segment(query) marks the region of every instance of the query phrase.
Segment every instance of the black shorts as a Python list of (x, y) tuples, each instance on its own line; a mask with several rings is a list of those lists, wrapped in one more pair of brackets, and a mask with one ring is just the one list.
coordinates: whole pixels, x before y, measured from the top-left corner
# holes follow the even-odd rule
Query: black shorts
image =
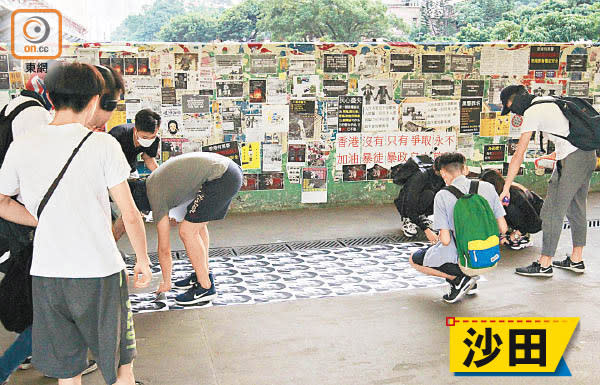
[[(464, 274), (458, 265), (459, 264), (447, 263), (437, 267), (430, 267), (449, 275), (456, 276), (463, 276)], [(425, 255), (427, 251), (431, 246), (427, 246), (416, 251), (412, 254), (412, 262), (418, 265), (423, 266), (424, 260)]]
[(241, 168), (236, 164), (232, 162), (228, 167), (226, 171), (220, 178), (204, 183), (194, 199), (187, 207), (187, 213), (184, 219), (189, 222), (196, 223), (208, 222), (225, 218), (231, 202), (241, 188), (243, 181), (243, 176)]

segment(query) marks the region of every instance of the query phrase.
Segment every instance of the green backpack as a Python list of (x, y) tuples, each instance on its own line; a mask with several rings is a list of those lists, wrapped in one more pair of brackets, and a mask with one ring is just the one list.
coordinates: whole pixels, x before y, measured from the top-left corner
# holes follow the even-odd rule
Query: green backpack
[(468, 194), (464, 194), (454, 186), (448, 186), (443, 189), (452, 193), (458, 200), (455, 205), (453, 214), (455, 231), (454, 235), (458, 254), (458, 265), (465, 274), (471, 276), (481, 275), (496, 267), (501, 257), (499, 243), (499, 228), (493, 212), (487, 200), (477, 193), (479, 181), (471, 181), (470, 189)]

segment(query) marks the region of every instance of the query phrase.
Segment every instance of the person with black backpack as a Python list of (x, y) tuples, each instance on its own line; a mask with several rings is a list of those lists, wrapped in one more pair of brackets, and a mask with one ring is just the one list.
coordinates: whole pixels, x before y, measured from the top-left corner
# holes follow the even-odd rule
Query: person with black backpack
[[(584, 273), (583, 248), (586, 243), (587, 229), (586, 206), (590, 181), (596, 166), (596, 149), (600, 148), (600, 117), (590, 104), (582, 99), (567, 97), (536, 97), (528, 93), (523, 85), (512, 85), (503, 89), (500, 96), (503, 104), (502, 116), (512, 112), (518, 116), (513, 117), (513, 125), (520, 127), (521, 135), (515, 152), (509, 165), (506, 182), (500, 199), (510, 199), (510, 188), (520, 168), (532, 134), (538, 132), (550, 135), (555, 145), (555, 155), (556, 163), (548, 185), (548, 192), (541, 211), (543, 237), (541, 257), (528, 266), (517, 268), (516, 273), (524, 276), (549, 277), (553, 276), (553, 267), (566, 269), (579, 273)], [(555, 255), (562, 229), (565, 215), (570, 222), (572, 239), (572, 254), (561, 261), (552, 261)]]
[(499, 246), (500, 242), (499, 234), (503, 234), (508, 230), (504, 217), (505, 213), (494, 187), (487, 182), (471, 181), (465, 177), (465, 157), (459, 153), (445, 153), (437, 158), (441, 176), (447, 186), (435, 195), (433, 228), (439, 231), (439, 240), (437, 244), (420, 249), (413, 253), (409, 260), (412, 267), (422, 273), (443, 278), (450, 284), (450, 292), (442, 297), (446, 303), (453, 303), (459, 300), (466, 294), (475, 294), (477, 290), (477, 276), (496, 266), (500, 258)]
[(414, 237), (417, 233), (419, 228), (423, 231), (430, 242), (437, 243), (437, 234), (431, 230), (431, 222), (427, 217), (433, 214), (433, 204), (435, 195), (444, 185), (444, 181), (439, 175), (439, 170), (435, 168), (437, 162), (432, 160), (427, 156), (420, 156), (410, 159), (405, 163), (398, 166), (392, 170), (392, 178), (396, 184), (402, 185), (400, 192), (394, 203), (401, 217), (402, 231), (406, 237)]

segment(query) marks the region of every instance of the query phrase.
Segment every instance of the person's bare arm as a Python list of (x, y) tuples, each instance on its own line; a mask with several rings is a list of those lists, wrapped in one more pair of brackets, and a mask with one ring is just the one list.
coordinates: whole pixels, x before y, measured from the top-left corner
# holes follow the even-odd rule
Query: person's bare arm
[(142, 159), (143, 159), (146, 166), (150, 171), (154, 171), (157, 167), (158, 169), (158, 164), (155, 158), (151, 157), (145, 153), (142, 153)]
[(505, 179), (504, 189), (500, 196), (501, 201), (506, 197), (510, 197), (509, 189), (519, 171), (524, 159), (525, 154), (530, 140), (533, 132), (526, 132), (521, 135), (517, 147), (508, 167), (507, 177)]
[(171, 227), (168, 215), (166, 215), (157, 222), (158, 243), (158, 252), (159, 262), (161, 267), (163, 279), (156, 293), (158, 293), (171, 291), (172, 262), (170, 238), (170, 229)]
[(499, 229), (500, 234), (505, 234), (508, 230), (508, 226), (504, 216), (497, 218), (497, 221)]
[(451, 243), (452, 239), (452, 237), (450, 233), (450, 230), (446, 229), (441, 229), (439, 235), (439, 239), (442, 244), (442, 245), (447, 246)]
[[(132, 246), (136, 254), (136, 264), (134, 268), (134, 282), (136, 287), (145, 287), (150, 283), (152, 276), (149, 264), (150, 263), (147, 251), (146, 235), (143, 220), (133, 200), (127, 181), (123, 182), (113, 187), (109, 190), (113, 200), (119, 208), (125, 228)], [(137, 280), (141, 274), (141, 280)]]
[(11, 222), (27, 226), (36, 227), (38, 223), (34, 216), (23, 206), (18, 203), (8, 196), (0, 194), (0, 217), (1, 217)]

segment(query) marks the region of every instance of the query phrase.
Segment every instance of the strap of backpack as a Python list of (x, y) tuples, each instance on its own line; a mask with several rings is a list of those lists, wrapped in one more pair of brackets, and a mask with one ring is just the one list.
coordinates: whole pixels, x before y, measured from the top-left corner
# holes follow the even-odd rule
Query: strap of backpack
[(475, 180), (472, 180), (470, 183), (470, 185), (469, 194), (473, 195), (478, 193), (479, 181)]
[[(29, 101), (22, 103), (16, 107), (15, 108), (6, 118), (11, 121), (15, 119), (17, 115), (27, 108), (35, 106), (38, 106), (43, 107), (39, 102), (35, 101)], [(2, 111), (2, 116), (4, 117), (7, 106), (5, 106), (5, 107)]]
[(459, 189), (454, 186), (450, 185), (443, 188), (443, 190), (449, 191), (451, 193), (458, 199), (462, 198), (465, 194), (460, 191)]
[(73, 159), (80, 149), (86, 140), (92, 135), (93, 131), (90, 131), (81, 141), (77, 147), (73, 151), (70, 157), (56, 178), (43, 198), (38, 208), (37, 214), (38, 220), (43, 210), (56, 189), (58, 184), (63, 177), (67, 169), (71, 163)]

